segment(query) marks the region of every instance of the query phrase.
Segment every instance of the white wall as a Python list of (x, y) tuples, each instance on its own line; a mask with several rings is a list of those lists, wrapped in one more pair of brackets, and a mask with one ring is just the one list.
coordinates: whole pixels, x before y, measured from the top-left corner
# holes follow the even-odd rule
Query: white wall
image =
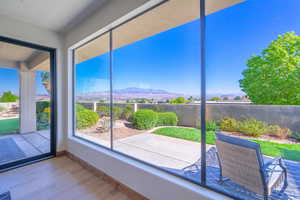
[(57, 78), (58, 92), (58, 102), (57, 125), (58, 129), (57, 140), (58, 151), (65, 150), (66, 146), (65, 139), (66, 138), (63, 132), (63, 124), (64, 126), (62, 115), (62, 100), (64, 97), (62, 91), (62, 81), (64, 77), (62, 64), (63, 62), (63, 53), (62, 49), (63, 45), (62, 37), (56, 33), (36, 26), (3, 16), (0, 16), (0, 36), (3, 36), (24, 41), (42, 45), (58, 49), (57, 50), (57, 74), (58, 80)]
[[(66, 119), (68, 119), (68, 126), (65, 128), (69, 135), (67, 150), (82, 159), (124, 184), (152, 200), (168, 199), (177, 200), (216, 199), (225, 200), (230, 198), (222, 196), (204, 188), (200, 187), (176, 177), (127, 158), (100, 147), (97, 147), (80, 140), (72, 137), (72, 71), (71, 58), (70, 55), (64, 57), (64, 63), (69, 68), (65, 68), (69, 78), (66, 80), (64, 89), (65, 93), (68, 93), (68, 98), (65, 102), (65, 106)], [(103, 32), (109, 28), (111, 23), (118, 19), (130, 11), (144, 4), (148, 0), (128, 0), (124, 1), (118, 0), (109, 0), (104, 6), (104, 7), (81, 24), (69, 32), (65, 36), (65, 51), (68, 51), (68, 47), (76, 47), (78, 42), (82, 43), (87, 40), (86, 37), (91, 38), (97, 34)]]
[(93, 166), (99, 169), (108, 175), (117, 180), (151, 200), (229, 200), (229, 198), (206, 189), (177, 177), (171, 175), (167, 173), (130, 159), (105, 149), (93, 145), (78, 139), (73, 138), (68, 141), (68, 151), (72, 153)]

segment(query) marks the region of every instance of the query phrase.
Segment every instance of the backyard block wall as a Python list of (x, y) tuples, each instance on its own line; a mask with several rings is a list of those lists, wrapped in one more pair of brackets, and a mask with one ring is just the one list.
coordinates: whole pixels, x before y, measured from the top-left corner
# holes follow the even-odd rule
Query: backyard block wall
[[(265, 105), (238, 104), (237, 104), (207, 104), (206, 108), (206, 112), (207, 120), (213, 120), (217, 121), (227, 116), (233, 117), (241, 121), (244, 118), (255, 118), (258, 120), (263, 121), (269, 124), (278, 125), (282, 127), (291, 129), (295, 133), (300, 133), (300, 106), (287, 106)], [(157, 110), (158, 106), (162, 112), (175, 112), (179, 119), (178, 125), (199, 128), (200, 126), (200, 104), (137, 104), (137, 109), (152, 109)], [(79, 103), (87, 108), (93, 110), (93, 103)], [(134, 108), (134, 104), (113, 104), (124, 108), (127, 105), (132, 105)], [(108, 106), (110, 104), (98, 103), (97, 102), (97, 106), (102, 105)]]
[(16, 102), (12, 103), (0, 103), (0, 106), (5, 108), (8, 109), (13, 108), (11, 107), (17, 106), (20, 104), (18, 103), (14, 103)]
[(291, 129), (295, 133), (300, 133), (300, 106), (284, 106), (268, 105), (234, 104), (207, 104), (207, 120), (219, 120), (226, 116), (230, 116), (240, 120), (244, 118), (255, 118), (258, 120), (263, 121), (269, 124), (278, 125), (282, 127)]

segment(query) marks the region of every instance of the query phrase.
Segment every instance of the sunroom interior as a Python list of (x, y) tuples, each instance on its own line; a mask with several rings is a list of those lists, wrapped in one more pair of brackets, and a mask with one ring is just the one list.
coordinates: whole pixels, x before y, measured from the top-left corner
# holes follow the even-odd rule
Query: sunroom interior
[[(9, 157), (16, 151), (8, 151), (7, 155), (0, 156), (0, 200), (3, 195), (4, 200), (15, 199), (72, 199), (80, 197), (80, 199), (154, 199), (192, 200), (199, 199), (251, 199), (253, 194), (242, 186), (242, 196), (236, 196), (223, 189), (222, 183), (217, 187), (208, 184), (211, 171), (206, 166), (206, 160), (215, 147), (209, 144), (200, 145), (189, 141), (182, 141), (175, 138), (165, 140), (164, 136), (150, 136), (143, 131), (129, 132), (117, 132), (118, 121), (113, 117), (114, 106), (121, 106), (124, 102), (116, 100), (114, 87), (119, 75), (114, 68), (116, 51), (189, 23), (199, 21), (197, 46), (202, 47), (202, 51), (195, 50), (199, 59), (199, 70), (205, 68), (205, 62), (200, 62), (204, 59), (205, 37), (205, 17), (246, 2), (243, 0), (125, 0), (89, 0), (85, 1), (75, 0), (31, 1), (5, 0), (0, 7), (0, 68), (18, 71), (18, 100), (16, 104), (18, 108), (19, 129), (13, 134), (0, 135), (0, 139), (12, 139), (25, 156), (1, 161), (2, 157)], [(108, 108), (107, 123), (107, 133), (97, 136), (78, 128), (78, 104), (99, 113), (98, 106), (104, 105)], [(100, 76), (98, 83), (105, 84), (103, 98), (87, 102), (77, 90), (89, 84), (89, 80), (81, 85), (77, 79), (79, 72)], [(300, 191), (297, 174), (292, 173), (287, 175), (294, 178), (290, 188), (281, 196), (277, 193), (270, 198), (295, 199)], [(104, 60), (100, 67), (105, 67), (104, 75), (81, 64), (101, 57)], [(185, 174), (186, 167), (195, 166), (194, 162), (200, 162), (202, 166), (198, 174), (189, 179)], [(38, 102), (49, 101), (48, 107), (42, 107), (42, 112), (47, 112), (48, 119), (39, 121)], [(199, 72), (199, 101), (205, 102), (205, 80), (201, 80)], [(205, 115), (205, 111), (198, 102), (192, 110), (197, 110), (197, 119)], [(287, 167), (293, 169), (300, 168), (299, 162), (289, 161)], [(144, 104), (130, 103), (135, 112)], [(44, 95), (38, 95), (37, 87), (43, 87)], [(165, 146), (161, 147), (156, 141), (162, 142)], [(46, 74), (48, 82), (42, 81)], [(133, 130), (126, 127), (120, 130)], [(257, 199), (268, 196), (264, 194)], [(199, 130), (202, 126), (197, 124)]]

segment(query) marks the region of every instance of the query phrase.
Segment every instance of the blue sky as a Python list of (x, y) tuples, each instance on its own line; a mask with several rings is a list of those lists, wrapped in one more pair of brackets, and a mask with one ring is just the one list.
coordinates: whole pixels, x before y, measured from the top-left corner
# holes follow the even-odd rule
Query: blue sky
[[(3, 92), (8, 91), (10, 91), (18, 95), (19, 93), (19, 70), (15, 69), (5, 68), (0, 68), (0, 96)], [(42, 84), (41, 77), (41, 71), (36, 71), (36, 93), (39, 94), (48, 94), (47, 92)]]
[[(242, 77), (241, 73), (246, 67), (246, 60), (255, 54), (259, 54), (272, 40), (276, 39), (278, 35), (290, 31), (294, 31), (300, 35), (300, 0), (249, 0), (245, 2), (210, 15), (207, 18), (207, 39), (206, 43), (207, 53), (207, 94), (217, 93), (228, 94), (241, 92), (238, 81)], [(163, 89), (172, 92), (189, 94), (194, 95), (200, 95), (200, 73), (199, 62), (200, 58), (199, 21), (197, 20), (115, 50), (113, 59), (114, 69), (113, 82), (114, 89), (120, 89), (130, 87), (136, 87), (158, 89)], [(77, 76), (76, 79), (78, 93), (107, 91), (109, 89), (108, 56), (109, 55), (105, 54), (76, 65)], [(8, 80), (17, 82), (13, 74), (7, 75), (2, 75), (6, 72), (0, 70), (0, 92), (4, 89), (10, 88), (14, 91), (16, 86), (12, 84), (7, 84)], [(39, 83), (39, 92), (45, 92)]]

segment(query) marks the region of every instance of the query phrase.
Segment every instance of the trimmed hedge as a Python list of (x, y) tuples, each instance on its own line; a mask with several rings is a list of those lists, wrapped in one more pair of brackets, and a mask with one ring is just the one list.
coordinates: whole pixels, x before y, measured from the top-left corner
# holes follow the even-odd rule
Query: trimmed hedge
[(178, 119), (176, 114), (172, 112), (159, 112), (161, 113), (157, 113), (158, 117), (158, 119), (156, 125), (157, 126), (176, 126), (178, 122)]
[(147, 130), (155, 127), (157, 123), (158, 118), (158, 114), (152, 110), (148, 109), (143, 109), (138, 111), (133, 114), (133, 124), (135, 128), (143, 130)]
[(77, 129), (82, 129), (91, 127), (97, 124), (99, 117), (97, 113), (93, 111), (89, 110), (83, 110), (76, 113), (76, 123)]

